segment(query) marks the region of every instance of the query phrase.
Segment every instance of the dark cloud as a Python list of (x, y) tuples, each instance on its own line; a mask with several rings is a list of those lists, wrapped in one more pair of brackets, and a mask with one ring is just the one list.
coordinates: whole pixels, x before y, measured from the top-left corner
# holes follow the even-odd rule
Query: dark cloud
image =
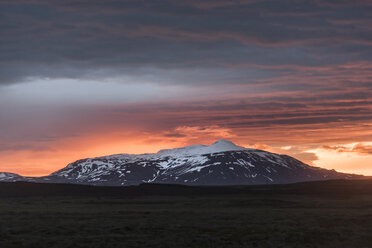
[(164, 134), (164, 137), (173, 138), (179, 138), (186, 137), (186, 135), (181, 133), (168, 133)]
[[(281, 76), (298, 71), (293, 65), (308, 67), (323, 66), (370, 61), (371, 55), (371, 31), (368, 24), (371, 20), (371, 5), (364, 1), (342, 2), (326, 1), (192, 1), (168, 0), (146, 1), (119, 0), (103, 1), (72, 0), (58, 1), (30, 0), (32, 1), (1, 1), (0, 6), (0, 83), (4, 84), (21, 81), (31, 77), (82, 78), (105, 78), (111, 76), (148, 74), (168, 83), (194, 83), (218, 81), (243, 84), (256, 82), (263, 77), (270, 78)], [(189, 73), (169, 73), (177, 69), (192, 71), (196, 68), (202, 71), (193, 75)], [(290, 69), (256, 68), (260, 65), (269, 66), (288, 65)], [(227, 75), (218, 80), (219, 76), (206, 78), (214, 73)]]

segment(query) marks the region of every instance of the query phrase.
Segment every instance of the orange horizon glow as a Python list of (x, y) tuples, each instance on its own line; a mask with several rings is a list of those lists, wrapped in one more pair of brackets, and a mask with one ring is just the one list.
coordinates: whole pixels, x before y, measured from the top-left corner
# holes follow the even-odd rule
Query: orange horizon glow
[[(109, 135), (101, 136), (86, 137), (77, 139), (66, 139), (54, 144), (53, 149), (37, 151), (23, 151), (11, 152), (2, 157), (1, 171), (16, 173), (25, 176), (44, 176), (63, 168), (68, 164), (77, 160), (92, 157), (97, 157), (115, 154), (132, 154), (155, 153), (162, 149), (166, 149), (179, 147), (196, 144), (204, 144), (208, 145), (221, 138), (230, 140), (239, 145), (247, 147), (265, 150), (276, 153), (289, 155), (311, 165), (328, 169), (334, 169), (340, 172), (358, 174), (362, 174), (368, 176), (372, 176), (372, 170), (370, 163), (372, 156), (371, 154), (360, 154), (356, 152), (345, 152), (331, 151), (323, 148), (323, 146), (318, 146), (312, 150), (308, 150), (300, 145), (296, 144), (285, 146), (272, 146), (261, 143), (247, 143), (229, 130), (221, 128), (213, 127), (205, 129), (201, 129), (197, 127), (181, 127), (176, 130), (186, 136), (184, 137), (176, 137), (164, 138), (163, 134), (150, 136), (148, 133), (139, 132), (125, 133), (113, 133)], [(314, 154), (317, 159), (308, 158), (308, 154)], [(351, 147), (353, 144), (342, 145)], [(15, 157), (17, 157), (17, 161), (13, 162)]]
[[(335, 101), (330, 103), (326, 101), (314, 104), (308, 103), (304, 106), (287, 107), (285, 103), (270, 103), (270, 109), (265, 103), (236, 100), (209, 100), (204, 102), (195, 102), (149, 103), (88, 106), (84, 108), (67, 107), (54, 113), (47, 109), (45, 116), (27, 120), (26, 128), (22, 127), (24, 120), (16, 120), (6, 128), (14, 135), (0, 144), (0, 156), (2, 160), (0, 171), (11, 172), (26, 176), (44, 176), (62, 168), (79, 159), (124, 153), (134, 154), (143, 153), (154, 153), (159, 150), (197, 144), (210, 144), (221, 138), (230, 140), (239, 145), (292, 156), (308, 164), (342, 172), (368, 175), (372, 175), (372, 151), (371, 147), (372, 133), (372, 124), (364, 120), (365, 115), (360, 108), (370, 109), (369, 102), (351, 101)], [(362, 144), (356, 148), (333, 150), (331, 148), (354, 146), (352, 144)], [(350, 106), (346, 110), (343, 105)], [(46, 121), (40, 122), (38, 118)]]

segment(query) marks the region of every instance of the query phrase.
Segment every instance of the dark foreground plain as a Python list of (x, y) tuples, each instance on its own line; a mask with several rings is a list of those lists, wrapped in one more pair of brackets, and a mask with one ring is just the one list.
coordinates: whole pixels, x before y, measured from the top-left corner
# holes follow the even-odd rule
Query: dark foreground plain
[(48, 247), (164, 247), (279, 247), (287, 248), (296, 247), (325, 247), (330, 248), (349, 247), (372, 247), (372, 180), (356, 180), (350, 181), (337, 180), (332, 181), (279, 185), (228, 187), (190, 187), (175, 185), (141, 185), (137, 187), (95, 187), (76, 185), (20, 183), (0, 183), (0, 247), (33, 247), (37, 248)]

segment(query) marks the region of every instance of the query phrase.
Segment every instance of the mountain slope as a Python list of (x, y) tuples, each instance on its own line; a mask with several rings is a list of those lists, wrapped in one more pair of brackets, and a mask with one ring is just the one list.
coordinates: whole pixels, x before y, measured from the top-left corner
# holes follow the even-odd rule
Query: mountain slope
[(25, 179), (25, 178), (19, 175), (14, 173), (4, 172), (0, 172), (0, 182), (7, 182), (24, 181)]
[(340, 173), (307, 165), (287, 155), (280, 155), (260, 150), (246, 148), (238, 146), (229, 141), (220, 140), (209, 146), (205, 145), (196, 145), (173, 149), (163, 150), (153, 154), (132, 155), (124, 154), (78, 160), (64, 168), (45, 177), (35, 178), (27, 178), (28, 181), (43, 182), (75, 183), (97, 185), (137, 185), (145, 182), (196, 185), (242, 185), (265, 184), (277, 184), (330, 179), (349, 179), (364, 178), (362, 176)]

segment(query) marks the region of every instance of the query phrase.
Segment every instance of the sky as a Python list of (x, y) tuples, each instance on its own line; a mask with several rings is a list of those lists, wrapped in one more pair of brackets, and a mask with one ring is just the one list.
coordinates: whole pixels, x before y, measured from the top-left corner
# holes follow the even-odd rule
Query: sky
[(255, 0), (106, 0), (1, 0), (0, 8), (0, 170), (30, 176), (46, 175), (78, 159), (121, 153), (142, 153), (194, 144), (210, 144), (219, 139), (228, 139), (239, 145), (290, 155), (311, 165), (351, 173), (372, 175), (372, 2), (361, 0), (289, 0), (277, 1)]

